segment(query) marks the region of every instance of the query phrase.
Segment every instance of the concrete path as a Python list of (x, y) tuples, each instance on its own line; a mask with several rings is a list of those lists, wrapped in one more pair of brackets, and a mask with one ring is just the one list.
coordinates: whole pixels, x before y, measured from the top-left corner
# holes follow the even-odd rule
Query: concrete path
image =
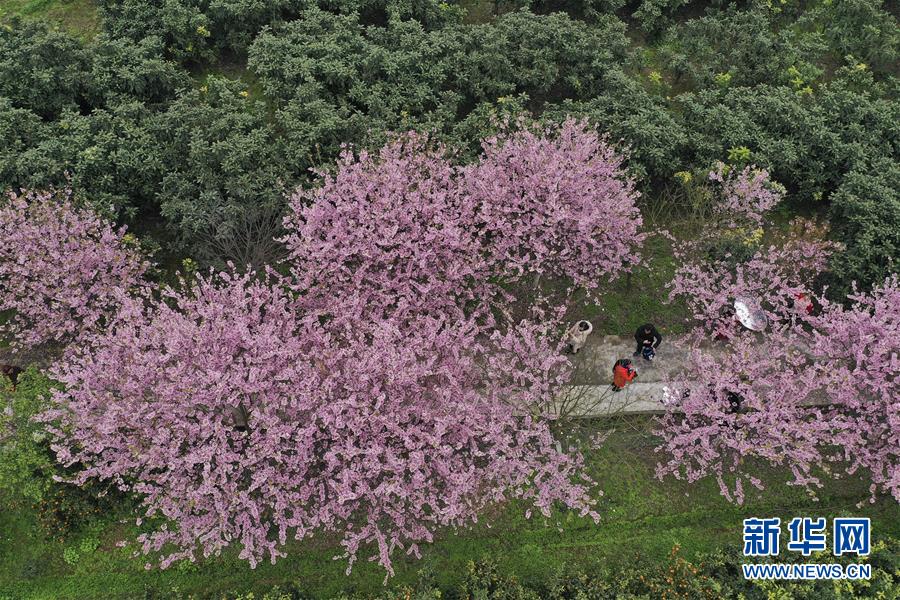
[(612, 336), (590, 336), (585, 347), (572, 359), (575, 365), (574, 384), (591, 384), (612, 383), (612, 367), (619, 358), (630, 358), (639, 374), (637, 381), (646, 383), (670, 381), (687, 367), (689, 356), (689, 350), (682, 337), (666, 337), (658, 349), (654, 361), (649, 362), (640, 357), (634, 357), (635, 343), (632, 337)]
[[(586, 345), (574, 358), (575, 372), (573, 378), (574, 385), (568, 387), (559, 406), (559, 411), (565, 414), (593, 417), (627, 413), (659, 413), (665, 411), (662, 403), (664, 382), (672, 382), (687, 364), (688, 352), (679, 338), (666, 337), (658, 350), (656, 358), (651, 364), (639, 357), (631, 357), (634, 350), (634, 341), (631, 337), (591, 335)], [(620, 392), (611, 392), (612, 367), (617, 359), (632, 358), (639, 373), (637, 380)], [(0, 348), (0, 364), (34, 365), (44, 369), (50, 364), (50, 354), (45, 351), (36, 351), (14, 354), (7, 348)]]
[[(648, 362), (640, 357), (632, 357), (636, 342), (629, 336), (608, 336), (590, 335), (586, 345), (573, 359), (574, 367), (573, 384), (567, 387), (559, 399), (556, 412), (564, 416), (574, 416), (586, 418), (611, 416), (623, 414), (658, 414), (666, 411), (663, 401), (665, 385), (677, 385), (688, 364), (690, 352), (683, 337), (673, 336), (665, 337), (653, 362)], [(611, 391), (612, 367), (619, 358), (632, 358), (639, 377), (622, 391), (616, 392)], [(46, 367), (49, 362), (49, 353), (30, 353), (22, 355), (14, 355), (5, 348), (0, 348), (0, 364), (35, 364), (40, 367)], [(825, 402), (825, 398), (807, 399), (810, 404), (820, 404)]]
[[(683, 380), (690, 357), (690, 350), (683, 337), (666, 337), (663, 341), (653, 362), (647, 362), (641, 357), (632, 357), (635, 347), (634, 338), (615, 336), (590, 336), (586, 346), (574, 357), (575, 372), (573, 376), (573, 384), (566, 387), (558, 400), (556, 412), (562, 416), (586, 418), (602, 417), (626, 414), (658, 414), (666, 411), (663, 401), (665, 386), (678, 386)], [(611, 388), (613, 366), (619, 358), (631, 358), (638, 372), (637, 379), (620, 392), (613, 392)], [(829, 403), (827, 390), (816, 390), (800, 401), (804, 406), (823, 406)], [(714, 353), (716, 348), (706, 348)]]
[[(689, 358), (689, 351), (682, 338), (669, 336), (664, 339), (653, 362), (647, 362), (642, 357), (632, 357), (635, 347), (634, 338), (621, 336), (601, 336), (591, 335), (586, 345), (574, 358), (575, 372), (573, 376), (573, 385), (568, 387), (561, 398), (557, 411), (565, 415), (589, 417), (610, 416), (617, 414), (661, 413), (666, 409), (662, 403), (665, 385), (674, 383), (687, 365)], [(612, 368), (616, 361), (622, 358), (631, 358), (638, 372), (638, 378), (619, 393), (611, 390)]]
[(570, 386), (565, 390), (556, 410), (562, 416), (585, 418), (613, 416), (623, 414), (657, 414), (665, 412), (665, 407), (662, 402), (665, 384), (658, 382), (634, 382), (619, 392), (614, 392), (609, 385)]

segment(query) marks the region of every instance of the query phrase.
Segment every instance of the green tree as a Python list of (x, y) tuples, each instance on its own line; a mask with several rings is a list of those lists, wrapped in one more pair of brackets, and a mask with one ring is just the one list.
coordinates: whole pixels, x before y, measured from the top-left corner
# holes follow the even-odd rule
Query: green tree
[(165, 170), (157, 195), (161, 213), (179, 238), (183, 247), (201, 259), (212, 262), (231, 260), (239, 264), (259, 266), (273, 263), (281, 246), (271, 239), (279, 232), (281, 210), (285, 202), (284, 193), (297, 177), (292, 160), (269, 118), (267, 108), (262, 101), (252, 98), (242, 83), (211, 76), (203, 88), (186, 90), (163, 112), (154, 118), (151, 127)]
[(832, 291), (843, 296), (850, 290), (850, 283), (856, 280), (864, 289), (883, 282), (888, 275), (897, 272), (900, 259), (900, 166), (896, 161), (885, 158), (876, 162), (871, 170), (863, 171), (854, 170), (845, 177), (841, 185), (832, 197), (830, 216), (836, 237), (845, 244), (846, 250), (835, 257), (832, 263), (832, 271), (837, 280), (837, 289)]
[(14, 107), (30, 109), (45, 119), (55, 118), (65, 108), (79, 108), (87, 103), (86, 97), (90, 65), (89, 55), (75, 39), (64, 33), (50, 30), (42, 22), (14, 20), (0, 27), (0, 95), (8, 98)]

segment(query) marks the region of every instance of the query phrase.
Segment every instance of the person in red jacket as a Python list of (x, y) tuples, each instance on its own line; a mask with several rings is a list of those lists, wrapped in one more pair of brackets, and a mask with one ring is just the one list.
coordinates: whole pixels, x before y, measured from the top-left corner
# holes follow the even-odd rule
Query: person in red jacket
[(807, 298), (805, 294), (801, 292), (795, 294), (792, 302), (794, 310), (797, 314), (802, 316), (804, 312), (807, 315), (812, 315), (814, 310), (814, 306), (811, 300)]
[(622, 390), (626, 385), (634, 380), (637, 376), (637, 372), (634, 368), (630, 359), (620, 359), (615, 364), (613, 368), (613, 378), (612, 390), (617, 392)]

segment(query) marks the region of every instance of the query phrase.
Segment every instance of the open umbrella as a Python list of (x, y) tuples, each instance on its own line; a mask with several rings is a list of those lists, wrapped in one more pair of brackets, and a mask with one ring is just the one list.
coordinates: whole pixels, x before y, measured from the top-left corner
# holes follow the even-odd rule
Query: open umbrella
[(745, 327), (753, 331), (761, 331), (765, 330), (768, 324), (768, 320), (758, 301), (752, 298), (744, 296), (741, 296), (734, 299), (734, 307), (736, 316), (739, 322)]

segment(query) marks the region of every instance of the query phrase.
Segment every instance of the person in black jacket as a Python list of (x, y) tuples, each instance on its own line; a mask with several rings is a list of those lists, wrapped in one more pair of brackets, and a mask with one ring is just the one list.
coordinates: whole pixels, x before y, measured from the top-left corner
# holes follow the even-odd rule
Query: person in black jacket
[(0, 374), (1, 374), (9, 378), (12, 384), (13, 391), (15, 391), (18, 382), (18, 378), (21, 373), (23, 373), (23, 369), (19, 367), (14, 365), (0, 364)]
[(725, 411), (730, 414), (733, 414), (741, 412), (743, 401), (744, 403), (744, 397), (738, 392), (731, 390), (726, 390), (725, 398), (728, 403), (728, 409)]
[[(658, 348), (663, 338), (652, 324), (648, 323), (639, 327), (636, 331), (634, 336), (636, 341), (636, 349), (633, 356), (643, 355), (646, 360), (651, 360), (655, 354), (655, 349)], [(645, 347), (648, 351), (644, 352)]]

